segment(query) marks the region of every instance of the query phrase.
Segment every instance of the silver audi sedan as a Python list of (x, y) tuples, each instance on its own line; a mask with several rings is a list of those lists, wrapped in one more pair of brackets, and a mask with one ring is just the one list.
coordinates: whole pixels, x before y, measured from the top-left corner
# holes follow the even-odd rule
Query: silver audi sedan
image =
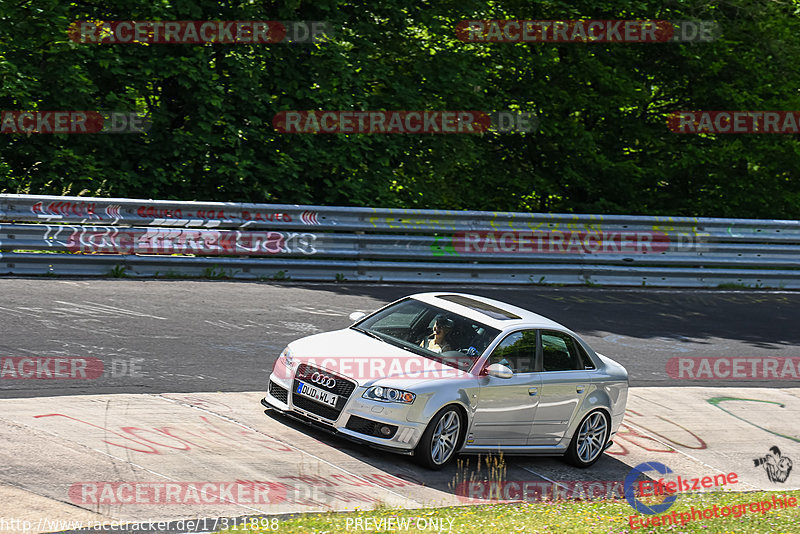
[(368, 315), (353, 313), (350, 317), (355, 323), (350, 328), (309, 336), (290, 343), (276, 360), (262, 404), (267, 408), (331, 430), (345, 437), (389, 451), (414, 456), (419, 463), (431, 469), (440, 469), (458, 454), (502, 452), (506, 454), (563, 456), (573, 466), (589, 467), (599, 459), (622, 422), (627, 400), (628, 376), (624, 366), (592, 350), (580, 337), (565, 327), (538, 314), (498, 301), (468, 294), (439, 292), (410, 295)]

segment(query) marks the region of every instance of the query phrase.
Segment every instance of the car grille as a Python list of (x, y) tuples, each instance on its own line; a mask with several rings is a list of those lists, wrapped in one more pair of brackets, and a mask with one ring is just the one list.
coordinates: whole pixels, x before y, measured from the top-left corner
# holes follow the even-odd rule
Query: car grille
[(315, 414), (326, 419), (333, 421), (337, 420), (342, 409), (334, 408), (317, 402), (311, 399), (297, 395), (293, 395), (293, 405), (298, 408)]
[[(356, 386), (355, 382), (334, 373), (303, 363), (299, 365), (293, 383), (293, 388), (292, 401), (295, 407), (312, 413), (329, 420), (334, 421), (338, 418), (348, 399), (354, 390)], [(297, 389), (299, 380), (301, 380), (320, 389), (333, 393), (339, 396), (336, 407), (328, 406), (294, 393)], [(310, 378), (316, 371), (335, 380), (335, 384), (329, 387), (310, 382)]]
[(287, 405), (288, 397), (288, 391), (284, 388), (278, 385), (271, 380), (269, 383), (269, 394), (278, 400)]
[[(346, 427), (348, 429), (360, 433), (379, 437), (388, 439), (394, 436), (398, 427), (394, 425), (389, 425), (352, 415), (348, 420)], [(386, 426), (391, 429), (391, 433), (387, 435), (382, 434), (379, 430), (381, 426)]]

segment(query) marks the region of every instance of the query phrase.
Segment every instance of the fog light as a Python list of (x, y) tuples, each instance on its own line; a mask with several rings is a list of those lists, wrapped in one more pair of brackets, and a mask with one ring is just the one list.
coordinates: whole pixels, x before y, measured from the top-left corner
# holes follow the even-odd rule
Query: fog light
[(392, 434), (392, 428), (386, 425), (384, 425), (380, 427), (380, 433), (384, 435), (384, 436), (388, 436)]

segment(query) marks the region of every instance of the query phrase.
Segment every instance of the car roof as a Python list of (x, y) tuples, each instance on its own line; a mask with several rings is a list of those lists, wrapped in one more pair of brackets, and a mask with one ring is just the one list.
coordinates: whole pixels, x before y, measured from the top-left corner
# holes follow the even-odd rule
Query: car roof
[(568, 328), (548, 318), (525, 309), (500, 301), (470, 294), (451, 292), (428, 292), (411, 295), (409, 297), (456, 313), (500, 330), (505, 330), (511, 327), (527, 326), (533, 328), (555, 328), (561, 330), (570, 331)]

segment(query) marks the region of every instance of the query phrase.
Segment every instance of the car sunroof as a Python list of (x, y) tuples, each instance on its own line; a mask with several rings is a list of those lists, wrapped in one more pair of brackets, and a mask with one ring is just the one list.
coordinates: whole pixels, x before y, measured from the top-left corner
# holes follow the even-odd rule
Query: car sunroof
[(484, 314), (494, 319), (502, 320), (521, 319), (517, 315), (497, 307), (466, 297), (458, 295), (439, 295), (438, 298), (464, 306)]

